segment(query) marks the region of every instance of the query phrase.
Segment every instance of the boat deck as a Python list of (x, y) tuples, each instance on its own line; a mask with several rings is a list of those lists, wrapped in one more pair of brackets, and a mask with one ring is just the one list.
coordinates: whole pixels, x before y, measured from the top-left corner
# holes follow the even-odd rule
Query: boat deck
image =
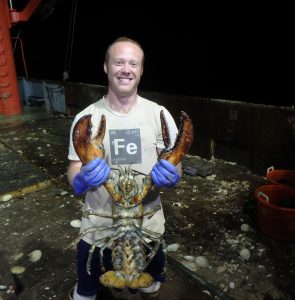
[[(278, 241), (265, 236), (258, 230), (255, 220), (255, 204), (254, 189), (267, 181), (264, 177), (253, 174), (245, 167), (219, 160), (205, 161), (198, 157), (188, 155), (183, 162), (183, 166), (195, 166), (202, 162), (212, 167), (212, 173), (207, 176), (198, 176), (184, 175), (178, 187), (170, 191), (162, 191), (163, 205), (167, 220), (166, 241), (168, 245), (176, 244), (176, 251), (168, 251), (168, 262), (167, 281), (162, 287), (161, 299), (177, 300), (196, 299), (262, 299), (295, 299), (295, 292), (293, 284), (295, 279), (294, 269), (295, 257), (294, 241)], [(67, 299), (68, 290), (75, 284), (76, 276), (75, 254), (77, 250), (68, 247), (77, 236), (79, 229), (71, 226), (70, 222), (81, 217), (81, 204), (83, 199), (73, 195), (66, 178), (68, 139), (69, 132), (73, 117), (47, 112), (40, 107), (25, 107), (24, 115), (8, 118), (0, 117), (0, 163), (1, 167), (0, 184), (0, 224), (1, 254), (0, 273), (0, 299)], [(34, 250), (40, 250), (43, 256), (37, 261), (33, 262), (30, 255)], [(239, 254), (242, 249), (248, 249), (251, 257), (244, 260)], [(127, 294), (124, 299), (141, 299), (139, 294)], [(104, 299), (113, 299), (107, 290)], [(241, 230), (242, 224), (248, 230)]]

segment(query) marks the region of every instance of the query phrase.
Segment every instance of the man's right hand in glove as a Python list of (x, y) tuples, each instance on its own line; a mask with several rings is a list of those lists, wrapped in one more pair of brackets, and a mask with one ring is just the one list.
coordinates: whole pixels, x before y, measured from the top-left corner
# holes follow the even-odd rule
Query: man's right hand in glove
[(74, 192), (78, 195), (85, 193), (88, 189), (92, 188), (96, 188), (102, 184), (106, 181), (109, 175), (110, 171), (110, 169), (105, 160), (98, 158), (96, 158), (88, 163), (82, 167), (79, 173), (75, 176), (73, 180), (73, 184)]

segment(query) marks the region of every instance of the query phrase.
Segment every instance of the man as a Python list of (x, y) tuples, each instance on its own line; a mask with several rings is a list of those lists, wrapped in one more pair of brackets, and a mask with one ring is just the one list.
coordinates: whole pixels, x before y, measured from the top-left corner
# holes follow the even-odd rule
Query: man
[[(108, 179), (110, 174), (120, 167), (130, 166), (138, 174), (151, 174), (152, 182), (156, 188), (148, 194), (143, 203), (143, 211), (150, 210), (160, 205), (160, 208), (150, 217), (144, 216), (142, 222), (143, 228), (163, 234), (165, 221), (159, 195), (159, 188), (169, 188), (174, 186), (179, 182), (181, 174), (181, 168), (180, 164), (176, 167), (168, 161), (158, 160), (158, 153), (164, 148), (160, 120), (160, 111), (163, 110), (168, 124), (172, 142), (177, 136), (177, 127), (170, 113), (162, 106), (141, 97), (137, 93), (140, 80), (143, 73), (144, 53), (138, 42), (125, 37), (121, 37), (114, 41), (108, 48), (105, 55), (104, 70), (108, 77), (108, 91), (107, 95), (95, 103), (89, 106), (77, 115), (72, 125), (70, 137), (68, 179), (76, 194), (85, 194), (85, 204), (88, 209), (103, 214), (112, 214), (113, 201), (106, 189), (102, 184)], [(96, 241), (110, 235), (114, 229), (93, 232), (86, 234), (78, 244), (78, 281), (73, 293), (73, 300), (87, 300), (96, 299), (102, 289), (99, 279), (101, 272), (99, 264), (99, 247), (103, 247), (103, 242), (98, 245)], [(81, 117), (92, 114), (92, 133), (97, 131), (101, 115), (105, 115), (106, 121), (106, 132), (103, 142), (105, 150), (105, 159), (96, 158), (83, 166), (73, 146), (72, 135), (74, 126)], [(161, 285), (165, 280), (164, 270), (165, 260), (161, 246), (149, 267), (148, 271), (154, 279), (154, 283), (149, 287), (140, 289), (145, 298), (157, 296)], [(91, 216), (87, 218), (82, 218), (81, 230), (95, 226), (102, 228), (113, 225), (112, 219), (99, 216)], [(90, 276), (86, 271), (86, 264), (90, 248), (95, 242), (97, 246), (92, 258)], [(110, 249), (107, 255), (111, 261)]]

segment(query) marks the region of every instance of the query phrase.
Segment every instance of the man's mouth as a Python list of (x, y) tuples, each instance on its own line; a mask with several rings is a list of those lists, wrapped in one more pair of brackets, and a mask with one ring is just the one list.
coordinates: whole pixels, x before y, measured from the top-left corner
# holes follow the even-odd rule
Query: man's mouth
[(133, 80), (131, 78), (119, 77), (118, 78), (119, 82), (123, 84), (128, 84)]

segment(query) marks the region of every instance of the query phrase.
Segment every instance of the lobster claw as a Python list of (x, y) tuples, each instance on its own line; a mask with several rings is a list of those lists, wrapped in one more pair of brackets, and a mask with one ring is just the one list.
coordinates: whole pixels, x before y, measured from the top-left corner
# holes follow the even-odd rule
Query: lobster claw
[[(93, 138), (91, 132), (92, 126), (91, 119), (91, 115), (86, 115), (79, 119), (76, 123), (72, 133), (73, 143), (75, 149), (83, 165), (96, 158), (104, 158), (104, 151), (103, 140), (105, 135), (106, 125), (106, 119), (104, 115), (101, 116), (98, 132)], [(167, 160), (176, 166), (181, 161), (188, 152), (193, 141), (193, 125), (191, 120), (185, 112), (181, 111), (181, 121), (178, 134), (175, 142), (173, 146), (171, 146), (171, 142), (169, 130), (163, 111), (161, 111), (160, 114), (162, 133), (165, 149), (160, 153), (159, 158)], [(142, 202), (148, 193), (152, 186), (152, 180), (151, 180), (150, 174), (146, 176), (140, 193), (134, 195), (132, 199), (130, 199), (130, 207), (137, 205)], [(115, 202), (121, 205), (128, 205), (124, 203), (122, 193), (118, 192), (116, 186), (112, 181), (108, 180), (103, 184)]]
[[(91, 120), (91, 115), (85, 115), (76, 122), (72, 135), (74, 147), (82, 163), (85, 164), (98, 157), (103, 159), (104, 155), (104, 151), (103, 140), (105, 135), (106, 125), (106, 118), (102, 114), (97, 134), (92, 139), (91, 134), (92, 125)], [(183, 111), (181, 113), (181, 121), (177, 138), (173, 147), (170, 144), (171, 142), (169, 130), (164, 114), (163, 109), (160, 113), (162, 132), (165, 149), (160, 154), (158, 159), (164, 159), (176, 165), (181, 161), (188, 152), (193, 141), (193, 125), (191, 120), (187, 114)]]
[(92, 127), (91, 119), (91, 115), (86, 115), (81, 118), (78, 121), (75, 125), (73, 130), (72, 137), (73, 143), (75, 150), (84, 166), (86, 164), (90, 161), (96, 158), (104, 158), (104, 151), (103, 140), (105, 135), (106, 123), (106, 119), (104, 115), (102, 115), (97, 133), (93, 138), (91, 137), (92, 133), (91, 131)]
[(172, 164), (177, 165), (184, 157), (188, 152), (190, 148), (193, 141), (194, 131), (192, 122), (188, 115), (183, 111), (181, 113), (181, 122), (179, 128), (179, 132), (177, 136), (176, 140), (173, 146), (171, 148), (171, 142), (169, 130), (164, 114), (163, 109), (160, 113), (161, 124), (162, 128), (162, 133), (165, 149), (159, 154), (159, 159), (164, 159), (172, 163)]
[[(159, 155), (158, 159), (162, 159), (166, 160), (170, 162), (176, 166), (184, 157), (188, 152), (190, 148), (193, 141), (194, 131), (192, 122), (188, 115), (183, 111), (181, 113), (181, 120), (179, 128), (179, 132), (176, 138), (175, 142), (173, 146), (171, 145), (171, 141), (168, 124), (167, 124), (163, 110), (161, 110), (160, 115), (161, 124), (163, 141), (165, 147)], [(139, 203), (143, 201), (153, 185), (150, 174), (146, 176), (146, 177), (142, 186), (142, 191), (134, 197), (134, 203)]]

